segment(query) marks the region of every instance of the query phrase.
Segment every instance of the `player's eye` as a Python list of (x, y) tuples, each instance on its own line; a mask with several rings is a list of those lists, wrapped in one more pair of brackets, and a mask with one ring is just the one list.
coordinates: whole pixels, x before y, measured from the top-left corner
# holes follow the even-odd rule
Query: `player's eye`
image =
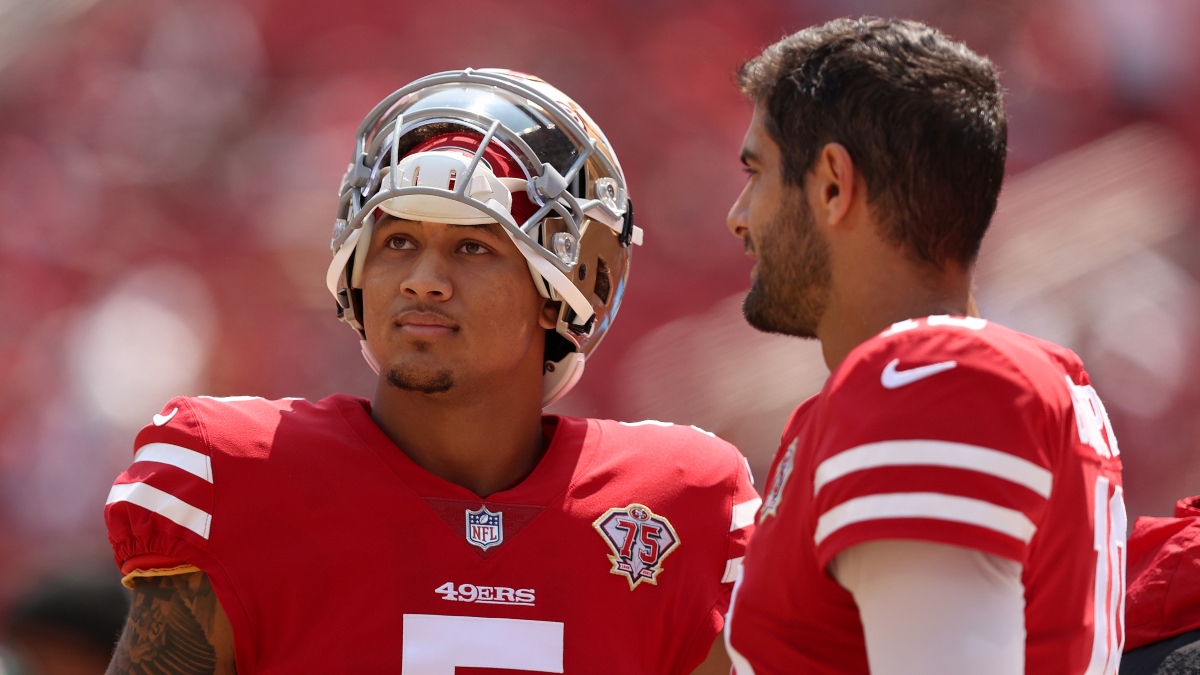
[(459, 247), (460, 251), (469, 255), (481, 255), (490, 252), (488, 248), (478, 242), (470, 241), (462, 243)]
[(407, 238), (399, 235), (392, 235), (385, 241), (385, 247), (395, 250), (407, 250), (415, 248), (415, 244)]

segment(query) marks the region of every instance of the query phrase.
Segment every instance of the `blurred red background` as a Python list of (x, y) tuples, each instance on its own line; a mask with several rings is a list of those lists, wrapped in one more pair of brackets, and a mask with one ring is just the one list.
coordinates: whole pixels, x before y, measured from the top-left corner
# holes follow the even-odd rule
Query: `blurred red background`
[(1200, 491), (1199, 260), (1195, 161), (1200, 155), (1199, 5), (1189, 0), (817, 0), (807, 2), (622, 0), (583, 3), (278, 0), (10, 0), (0, 4), (0, 287), (7, 305), (0, 317), (0, 609), (46, 571), (109, 561), (101, 510), (110, 482), (130, 460), (133, 434), (176, 394), (320, 397), (339, 390), (369, 396), (374, 384), (350, 329), (338, 323), (323, 281), (338, 183), (351, 154), (354, 129), (376, 101), (419, 75), (465, 67), (504, 67), (537, 74), (575, 98), (605, 130), (623, 163), (647, 243), (636, 252), (625, 306), (581, 384), (555, 411), (585, 415), (697, 423), (739, 444), (762, 479), (787, 413), (826, 376), (816, 344), (756, 334), (739, 320), (738, 303), (751, 267), (723, 220), (743, 181), (736, 158), (750, 109), (731, 83), (735, 67), (784, 34), (840, 15), (893, 15), (926, 20), (992, 58), (1002, 70), (1010, 123), (1009, 182), (980, 263), (979, 295), (984, 316), (1062, 343), (1082, 354), (1110, 411), (1123, 450), (1130, 515), (1167, 514), (1176, 498)]

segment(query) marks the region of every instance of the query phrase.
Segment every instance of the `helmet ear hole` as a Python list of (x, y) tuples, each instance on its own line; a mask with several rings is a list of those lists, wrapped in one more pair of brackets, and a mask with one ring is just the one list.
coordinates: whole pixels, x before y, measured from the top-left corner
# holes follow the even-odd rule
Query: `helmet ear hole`
[(558, 333), (555, 329), (546, 330), (546, 338), (544, 352), (544, 361), (548, 363), (557, 363), (570, 353), (577, 351), (575, 345)]
[(593, 293), (602, 304), (607, 305), (611, 294), (612, 283), (610, 270), (606, 262), (603, 258), (598, 258), (595, 273), (595, 281)]

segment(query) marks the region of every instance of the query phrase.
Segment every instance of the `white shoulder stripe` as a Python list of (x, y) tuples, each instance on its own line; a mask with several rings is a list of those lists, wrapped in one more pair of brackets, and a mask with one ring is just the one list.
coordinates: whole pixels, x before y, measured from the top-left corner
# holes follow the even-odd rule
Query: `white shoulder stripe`
[(735, 504), (732, 508), (732, 514), (730, 532), (744, 528), (754, 522), (755, 515), (762, 503), (762, 498), (755, 497), (755, 498), (739, 504)]
[(728, 560), (720, 583), (732, 583), (736, 581), (739, 572), (742, 566), (744, 557), (739, 557)]
[(903, 518), (924, 518), (969, 524), (990, 529), (1028, 543), (1036, 530), (1036, 526), (1021, 512), (980, 500), (938, 493), (896, 493), (871, 495), (852, 499), (828, 510), (818, 520), (814, 540), (817, 545), (840, 528), (864, 521)]
[(210, 457), (202, 453), (176, 445), (164, 443), (150, 443), (139, 448), (135, 454), (134, 463), (141, 462), (155, 462), (175, 466), (212, 483), (213, 477)]
[(211, 523), (211, 514), (188, 504), (168, 493), (145, 483), (115, 484), (110, 491), (106, 503), (127, 502), (141, 507), (158, 514), (193, 532), (208, 540)]
[(814, 496), (828, 483), (854, 472), (888, 466), (935, 466), (969, 470), (990, 475), (1024, 486), (1046, 498), (1050, 497), (1053, 477), (1049, 470), (1018, 456), (988, 448), (966, 444), (933, 440), (900, 440), (865, 444), (839, 453), (823, 461), (815, 471)]

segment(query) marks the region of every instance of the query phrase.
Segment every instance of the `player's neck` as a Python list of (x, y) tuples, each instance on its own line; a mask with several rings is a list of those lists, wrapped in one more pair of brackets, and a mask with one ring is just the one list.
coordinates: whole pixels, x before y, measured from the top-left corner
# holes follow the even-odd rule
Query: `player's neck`
[(893, 255), (878, 255), (869, 260), (859, 259), (839, 270), (835, 260), (832, 287), (828, 305), (817, 328), (827, 366), (833, 371), (854, 348), (901, 320), (939, 314), (966, 315), (976, 314), (971, 294), (972, 280), (970, 271), (957, 266), (941, 271), (932, 271), (913, 262), (898, 251)]
[(381, 380), (372, 403), (372, 417), (388, 437), (420, 467), (447, 481), (461, 486), (482, 497), (513, 487), (530, 473), (544, 454), (545, 444), (542, 433), (541, 382), (520, 382), (518, 377), (471, 388), (471, 395), (440, 397), (399, 390)]

